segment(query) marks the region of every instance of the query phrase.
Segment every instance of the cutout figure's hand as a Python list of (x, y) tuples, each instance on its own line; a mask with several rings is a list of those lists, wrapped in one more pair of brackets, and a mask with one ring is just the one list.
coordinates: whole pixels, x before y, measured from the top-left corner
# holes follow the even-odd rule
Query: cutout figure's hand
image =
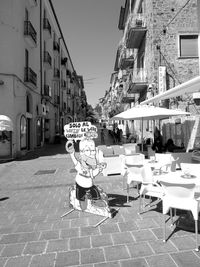
[(107, 163), (103, 162), (101, 163), (99, 164), (101, 164), (101, 168), (104, 169), (107, 167)]
[(70, 152), (70, 154), (75, 152), (73, 141), (67, 141), (65, 147), (66, 150), (69, 154)]

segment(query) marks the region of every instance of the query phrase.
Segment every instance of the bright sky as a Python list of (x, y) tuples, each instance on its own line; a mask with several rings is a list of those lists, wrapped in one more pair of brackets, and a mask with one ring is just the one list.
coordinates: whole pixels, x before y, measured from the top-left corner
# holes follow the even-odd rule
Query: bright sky
[(78, 75), (83, 75), (84, 83), (88, 103), (94, 107), (98, 102), (99, 98), (103, 97), (106, 90), (108, 90), (110, 86), (110, 77), (112, 72), (114, 72), (114, 67), (117, 49), (119, 42), (122, 37), (122, 31), (118, 30), (118, 25), (121, 6), (124, 6), (125, 0), (52, 0), (53, 5), (61, 27), (74, 67)]

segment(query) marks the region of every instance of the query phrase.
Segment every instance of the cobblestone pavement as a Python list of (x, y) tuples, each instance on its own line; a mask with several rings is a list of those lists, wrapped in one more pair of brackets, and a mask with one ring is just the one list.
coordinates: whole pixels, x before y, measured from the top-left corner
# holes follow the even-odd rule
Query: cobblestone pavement
[[(165, 244), (162, 240), (162, 215), (159, 207), (154, 207), (142, 214), (138, 215), (138, 202), (136, 190), (132, 189), (130, 203), (126, 203), (126, 193), (122, 188), (122, 176), (118, 175), (105, 177), (101, 176), (97, 177), (96, 181), (108, 194), (111, 207), (120, 209), (114, 218), (107, 220), (98, 226), (94, 227), (102, 218), (98, 216), (82, 212), (75, 211), (62, 218), (60, 216), (70, 209), (63, 204), (68, 197), (68, 189), (74, 182), (75, 172), (69, 155), (65, 153), (64, 144), (50, 145), (27, 156), (21, 160), (0, 164), (0, 267), (59, 267), (70, 266), (103, 267), (109, 266), (114, 267), (142, 266), (158, 267), (162, 266), (171, 267), (179, 266), (188, 267), (200, 266), (200, 252), (194, 252), (195, 242), (194, 233), (176, 229)], [(171, 230), (168, 226), (168, 235)]]

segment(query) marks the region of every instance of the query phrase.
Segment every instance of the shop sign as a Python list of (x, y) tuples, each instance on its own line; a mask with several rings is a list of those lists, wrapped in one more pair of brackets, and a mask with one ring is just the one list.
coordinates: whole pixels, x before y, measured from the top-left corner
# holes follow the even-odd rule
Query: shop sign
[(161, 94), (166, 91), (166, 66), (159, 66), (158, 82), (159, 90), (159, 94)]

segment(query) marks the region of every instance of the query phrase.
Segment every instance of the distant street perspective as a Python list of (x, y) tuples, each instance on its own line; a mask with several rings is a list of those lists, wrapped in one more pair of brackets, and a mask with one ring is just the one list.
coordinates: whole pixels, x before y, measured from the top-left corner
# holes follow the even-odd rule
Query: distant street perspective
[(199, 38), (200, 28), (200, 0), (28, 0), (0, 0), (0, 7), (0, 229), (0, 267), (64, 267), (68, 266), (101, 267), (200, 267), (200, 262), (200, 54)]

